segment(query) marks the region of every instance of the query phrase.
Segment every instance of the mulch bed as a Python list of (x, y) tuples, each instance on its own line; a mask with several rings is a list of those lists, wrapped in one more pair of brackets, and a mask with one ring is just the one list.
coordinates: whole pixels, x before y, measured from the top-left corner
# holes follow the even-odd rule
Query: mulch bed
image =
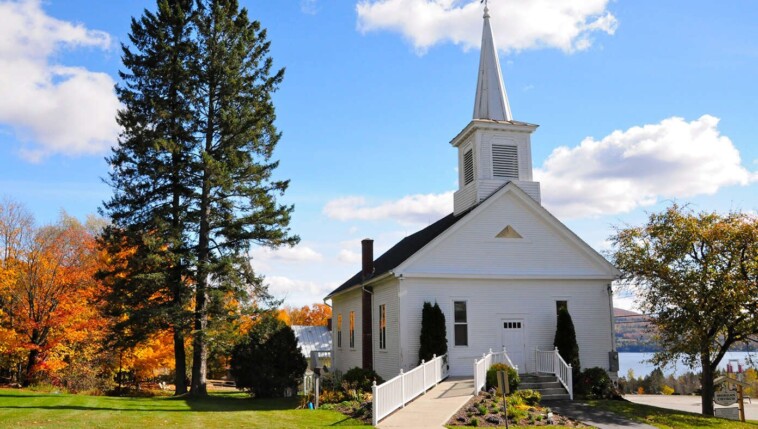
[[(448, 422), (448, 426), (458, 426), (501, 427), (505, 425), (505, 421), (502, 409), (502, 397), (486, 392), (469, 400)], [(518, 405), (517, 410), (518, 416), (509, 415), (509, 422), (516, 425), (535, 426), (542, 426), (559, 425), (567, 427), (586, 428), (590, 427), (570, 418), (553, 413), (548, 407), (538, 406)], [(551, 413), (550, 418), (547, 413)]]

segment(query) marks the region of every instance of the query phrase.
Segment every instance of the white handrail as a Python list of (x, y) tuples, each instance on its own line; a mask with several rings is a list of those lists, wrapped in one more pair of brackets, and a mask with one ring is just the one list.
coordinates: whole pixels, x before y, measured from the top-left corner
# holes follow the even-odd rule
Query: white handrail
[(556, 377), (566, 389), (569, 394), (571, 400), (573, 400), (573, 379), (572, 366), (566, 363), (564, 359), (560, 356), (557, 346), (554, 350), (546, 351), (539, 350), (538, 347), (535, 351), (535, 356), (537, 372), (554, 374)]
[(501, 352), (493, 352), (491, 348), (488, 353), (483, 353), (482, 358), (474, 361), (474, 395), (478, 395), (479, 392), (485, 388), (486, 382), (486, 374), (488, 369), (495, 363), (503, 363), (513, 368), (518, 372), (518, 367), (513, 364), (504, 347)]
[(379, 385), (374, 382), (372, 388), (372, 423), (375, 427), (378, 422), (399, 408), (403, 407), (410, 401), (423, 394), (430, 388), (436, 386), (439, 382), (448, 377), (447, 354), (437, 357), (436, 355), (428, 363), (422, 360), (422, 364), (406, 373), (401, 370), (399, 375)]

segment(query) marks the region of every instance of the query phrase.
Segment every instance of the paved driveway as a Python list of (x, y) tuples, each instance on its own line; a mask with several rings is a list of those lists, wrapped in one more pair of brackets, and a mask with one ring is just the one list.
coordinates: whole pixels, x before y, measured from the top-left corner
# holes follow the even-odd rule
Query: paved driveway
[[(624, 398), (635, 403), (690, 412), (699, 414), (701, 411), (701, 398), (697, 396), (661, 395), (625, 395)], [(751, 404), (746, 398), (745, 403), (745, 416), (747, 420), (758, 420), (758, 400), (753, 399)], [(736, 404), (731, 407), (736, 407)]]

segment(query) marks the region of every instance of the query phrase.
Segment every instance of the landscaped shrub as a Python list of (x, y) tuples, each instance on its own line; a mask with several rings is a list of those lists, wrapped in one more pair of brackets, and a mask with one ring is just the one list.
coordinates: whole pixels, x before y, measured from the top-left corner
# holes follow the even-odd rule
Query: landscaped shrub
[(584, 370), (580, 375), (574, 384), (577, 393), (591, 399), (614, 399), (619, 397), (619, 396), (612, 381), (605, 370), (599, 367), (595, 367)]
[(342, 381), (348, 383), (351, 388), (360, 390), (364, 392), (371, 392), (374, 381), (378, 384), (385, 382), (374, 370), (355, 367), (347, 371), (343, 376)]
[(516, 392), (512, 392), (512, 396), (519, 397), (522, 399), (523, 403), (529, 406), (536, 406), (540, 404), (541, 398), (541, 394), (537, 391), (529, 389), (523, 390), (517, 390)]
[(497, 388), (497, 371), (504, 370), (508, 372), (509, 385), (511, 393), (515, 392), (518, 387), (520, 383), (520, 379), (518, 373), (515, 369), (511, 367), (506, 364), (500, 363), (496, 363), (491, 366), (487, 371), (486, 378), (487, 389), (492, 388)]
[(319, 381), (321, 390), (335, 390), (341, 388), (342, 378), (342, 373), (336, 369), (335, 371), (326, 373), (321, 376)]
[(561, 307), (558, 312), (557, 319), (557, 325), (554, 340), (554, 346), (558, 348), (559, 355), (564, 359), (566, 363), (572, 365), (572, 374), (575, 381), (580, 372), (579, 348), (577, 343), (575, 330), (572, 319), (566, 307)]
[(429, 361), (435, 356), (441, 356), (447, 353), (446, 324), (444, 314), (437, 303), (433, 305), (428, 302), (424, 302), (422, 310), (422, 316), (419, 353), (419, 365), (422, 360)]
[(293, 330), (272, 314), (265, 314), (251, 329), (248, 336), (233, 348), (230, 366), (231, 373), (235, 380), (238, 389), (243, 389), (259, 397), (274, 397), (283, 396), (287, 390), (296, 391), (297, 386), (307, 366), (306, 359), (302, 354)]

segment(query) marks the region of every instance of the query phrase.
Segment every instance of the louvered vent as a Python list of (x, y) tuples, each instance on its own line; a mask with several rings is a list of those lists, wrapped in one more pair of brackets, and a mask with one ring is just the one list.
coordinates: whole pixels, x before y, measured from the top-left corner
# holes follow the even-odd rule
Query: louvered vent
[(519, 175), (518, 166), (518, 151), (516, 146), (508, 145), (500, 145), (494, 144), (492, 147), (493, 169), (493, 176), (505, 178), (518, 179)]
[(464, 185), (468, 185), (469, 183), (473, 182), (474, 177), (473, 158), (473, 150), (469, 150), (464, 153), (463, 161), (464, 173)]

